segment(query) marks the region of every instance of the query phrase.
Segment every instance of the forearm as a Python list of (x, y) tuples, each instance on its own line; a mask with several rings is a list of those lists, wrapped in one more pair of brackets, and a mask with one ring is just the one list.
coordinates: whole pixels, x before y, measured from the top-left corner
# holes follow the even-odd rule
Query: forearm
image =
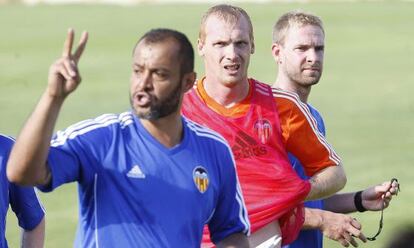
[(335, 166), (331, 166), (326, 168), (313, 176), (309, 180), (311, 184), (311, 189), (306, 199), (307, 200), (311, 200), (322, 199), (330, 196), (342, 189), (346, 183), (346, 178), (345, 173), (341, 164)]
[(50, 146), (50, 142), (59, 111), (63, 103), (63, 99), (50, 96), (46, 91), (42, 96), (35, 109), (25, 124), (18, 137), (10, 155), (7, 168), (7, 176), (11, 182), (27, 185), (40, 185), (47, 184), (50, 180), (50, 173), (46, 163), (47, 156)]
[(325, 210), (334, 212), (339, 213), (349, 213), (357, 211), (355, 207), (354, 200), (355, 193), (354, 192), (350, 193), (336, 194), (324, 200), (324, 208)]
[(24, 230), (22, 231), (21, 242), (21, 247), (24, 248), (39, 248), (44, 247), (45, 226), (45, 219), (43, 218), (39, 224), (32, 230), (28, 231), (29, 230)]
[[(338, 194), (328, 198), (324, 202), (324, 207), (326, 210), (338, 213), (349, 213), (353, 212), (366, 210), (373, 211), (378, 211), (382, 209), (387, 207), (392, 198), (392, 196), (397, 194), (399, 189), (398, 182), (392, 182), (388, 181), (381, 184), (372, 186), (362, 191), (358, 198), (356, 196), (357, 192)], [(357, 206), (359, 206), (359, 210), (358, 211)]]
[(231, 248), (235, 247), (240, 248), (246, 248), (250, 247), (249, 244), (249, 242), (246, 236), (247, 235), (245, 235), (241, 233), (236, 233), (227, 237), (221, 241), (217, 244), (217, 248)]

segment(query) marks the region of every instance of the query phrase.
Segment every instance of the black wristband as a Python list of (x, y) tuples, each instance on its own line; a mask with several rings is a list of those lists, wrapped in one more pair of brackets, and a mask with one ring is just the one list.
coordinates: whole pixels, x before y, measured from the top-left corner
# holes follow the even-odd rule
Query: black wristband
[(354, 204), (358, 212), (364, 212), (368, 210), (362, 205), (362, 191), (358, 191), (354, 196)]

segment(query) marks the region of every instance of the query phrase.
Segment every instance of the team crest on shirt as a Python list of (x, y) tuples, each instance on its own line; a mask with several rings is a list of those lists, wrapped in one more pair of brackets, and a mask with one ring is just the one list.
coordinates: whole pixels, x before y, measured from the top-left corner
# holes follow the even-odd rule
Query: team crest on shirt
[(255, 132), (262, 144), (266, 144), (271, 136), (272, 134), (272, 126), (270, 122), (268, 120), (264, 119), (260, 119), (255, 122), (254, 127)]
[(209, 177), (207, 171), (204, 167), (200, 166), (197, 166), (193, 171), (193, 178), (195, 185), (200, 192), (203, 193), (208, 189), (209, 183)]

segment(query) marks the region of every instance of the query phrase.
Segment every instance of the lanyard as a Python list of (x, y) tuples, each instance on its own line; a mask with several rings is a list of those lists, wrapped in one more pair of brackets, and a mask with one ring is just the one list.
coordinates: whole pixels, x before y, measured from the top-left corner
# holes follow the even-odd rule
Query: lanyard
[[(384, 199), (383, 204), (381, 211), (381, 215), (379, 223), (379, 227), (377, 233), (372, 237), (367, 237), (367, 240), (371, 241), (375, 241), (377, 237), (381, 232), (383, 227), (383, 214), (385, 206), (385, 201)], [(396, 178), (392, 178), (391, 181), (391, 187), (394, 182), (397, 182), (398, 186), (397, 187), (397, 193), (396, 193), (397, 195), (399, 191), (400, 193), (400, 185), (398, 184), (398, 180)]]

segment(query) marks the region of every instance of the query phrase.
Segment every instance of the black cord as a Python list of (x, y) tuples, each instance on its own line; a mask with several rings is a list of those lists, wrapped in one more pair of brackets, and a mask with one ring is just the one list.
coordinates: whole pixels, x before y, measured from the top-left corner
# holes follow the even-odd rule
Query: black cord
[[(377, 237), (381, 233), (383, 226), (383, 213), (385, 206), (385, 201), (384, 199), (383, 204), (381, 211), (381, 215), (379, 223), (379, 228), (376, 234), (372, 237), (367, 237), (367, 240), (371, 241), (375, 241)], [(400, 187), (396, 178), (392, 178), (391, 181), (391, 188), (393, 183), (393, 182), (397, 182), (397, 193), (400, 192)]]

